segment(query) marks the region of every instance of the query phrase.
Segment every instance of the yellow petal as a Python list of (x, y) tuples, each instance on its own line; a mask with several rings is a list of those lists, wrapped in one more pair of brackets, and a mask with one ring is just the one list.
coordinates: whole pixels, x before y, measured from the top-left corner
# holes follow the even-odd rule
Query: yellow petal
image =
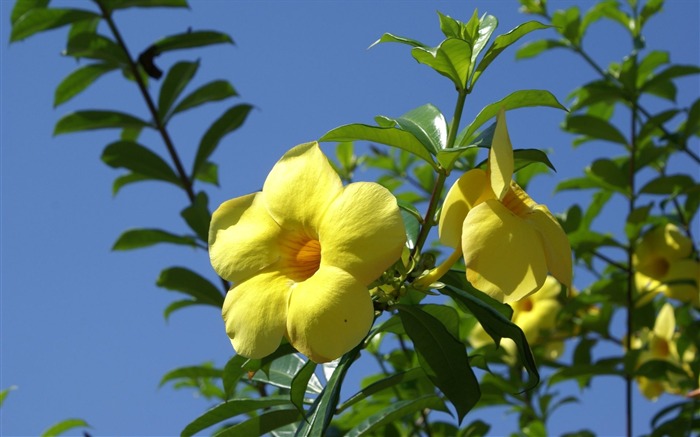
[(275, 165), (269, 174), (263, 186), (263, 190), (266, 207), (271, 215), (280, 226), (285, 229), (302, 229), (310, 238), (317, 238), (316, 231), (320, 222), (328, 207), (341, 192), (342, 184), (339, 178), (320, 149), (317, 142), (297, 146), (288, 151)]
[(365, 286), (347, 272), (335, 267), (322, 267), (311, 278), (296, 285), (293, 289), (289, 302), (287, 324), (287, 332), (290, 343), (298, 350), (317, 363), (332, 361), (358, 345), (367, 334), (373, 322), (374, 312), (369, 292)]
[(499, 202), (495, 200), (489, 200), (471, 209), (464, 222), (462, 241), (463, 252), (467, 269), (467, 278), (475, 287), (502, 302), (507, 303), (519, 300), (537, 290), (543, 285), (547, 275), (546, 260), (540, 236), (528, 223), (512, 213)]
[(338, 267), (350, 273), (364, 285), (368, 285), (377, 278), (400, 257), (406, 240), (405, 227), (395, 197), (385, 188), (375, 183), (359, 182), (348, 185), (329, 207), (319, 229), (319, 236), (321, 247), (321, 265)]
[(538, 205), (524, 218), (532, 227), (536, 229), (541, 237), (545, 255), (547, 262), (547, 267), (551, 275), (557, 279), (568, 288), (571, 289), (573, 269), (570, 243), (566, 234), (555, 218), (544, 205)]
[(489, 166), (490, 184), (494, 192), (499, 199), (503, 199), (510, 185), (514, 169), (514, 161), (512, 145), (508, 134), (505, 115), (505, 109), (502, 107), (497, 116), (497, 122), (489, 154)]
[(285, 333), (286, 328), (287, 306), (292, 281), (276, 272), (263, 272), (236, 286), (227, 293), (224, 303), (222, 313), (227, 333), (237, 353), (249, 358), (263, 358), (276, 350)]
[(556, 301), (561, 291), (561, 285), (557, 279), (552, 276), (547, 276), (545, 283), (538, 292), (529, 297), (531, 298), (536, 306), (538, 302), (552, 300)]
[(670, 341), (672, 340), (675, 332), (675, 326), (676, 324), (673, 306), (667, 303), (662, 306), (656, 319), (653, 332), (656, 337)]
[[(544, 330), (553, 330), (556, 325), (556, 318), (561, 306), (556, 300), (550, 299), (535, 302), (531, 311), (516, 313), (514, 321), (524, 332), (529, 342), (534, 343), (539, 342), (540, 333)], [(531, 296), (533, 297), (539, 294), (539, 291)]]
[(683, 259), (670, 264), (667, 274), (664, 280), (668, 282), (661, 291), (669, 297), (684, 302), (690, 303), (697, 307), (700, 306), (700, 263), (692, 259)]
[(460, 177), (452, 186), (446, 196), (441, 212), (438, 229), (440, 241), (447, 246), (455, 248), (461, 246), (463, 223), (470, 209), (483, 202), (489, 199), (494, 199), (495, 195), (491, 189), (487, 173), (479, 169), (475, 169), (467, 172)]
[(242, 281), (274, 263), (279, 257), (279, 252), (276, 247), (276, 240), (280, 231), (279, 227), (264, 208), (261, 193), (255, 193), (226, 201), (213, 213), (209, 233), (209, 252), (211, 263), (218, 275), (226, 279), (237, 283)]

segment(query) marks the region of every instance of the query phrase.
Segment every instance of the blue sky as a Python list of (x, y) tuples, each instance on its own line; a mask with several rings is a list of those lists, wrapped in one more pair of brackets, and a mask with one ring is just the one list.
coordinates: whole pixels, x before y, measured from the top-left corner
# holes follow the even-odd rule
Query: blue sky
[[(111, 195), (112, 180), (119, 174), (99, 160), (104, 145), (116, 139), (116, 132), (92, 132), (51, 137), (55, 122), (69, 111), (91, 108), (124, 110), (148, 118), (138, 90), (116, 74), (104, 77), (81, 96), (54, 110), (52, 106), (54, 87), (77, 66), (73, 60), (59, 56), (65, 41), (65, 30), (52, 31), (9, 46), (9, 15), (14, 1), (2, 0), (0, 4), (1, 95), (0, 142), (2, 173), (2, 247), (0, 388), (16, 385), (1, 411), (1, 435), (36, 435), (53, 423), (69, 417), (82, 417), (93, 426), (94, 435), (172, 435), (211, 405), (188, 391), (157, 387), (161, 376), (172, 368), (210, 361), (221, 367), (233, 354), (217, 309), (195, 307), (174, 314), (166, 324), (161, 311), (178, 296), (154, 286), (161, 269), (179, 264), (215, 278), (204, 252), (165, 246), (130, 252), (110, 252), (113, 242), (127, 228), (158, 227), (174, 232), (188, 232), (178, 213), (188, 201), (182, 192), (160, 183), (144, 183), (125, 188), (116, 198)], [(200, 69), (189, 89), (214, 79), (227, 78), (242, 96), (237, 101), (256, 105), (243, 128), (225, 138), (213, 158), (220, 164), (220, 188), (206, 186), (212, 205), (259, 189), (273, 163), (291, 146), (318, 138), (333, 127), (354, 122), (370, 123), (377, 114), (397, 116), (426, 103), (433, 103), (450, 117), (456, 96), (448, 80), (414, 61), (407, 47), (387, 44), (366, 50), (385, 31), (435, 44), (441, 40), (436, 10), (465, 21), (476, 7), (499, 18), (499, 34), (530, 18), (518, 13), (517, 1), (401, 2), (193, 1), (190, 10), (131, 10), (116, 14), (116, 21), (134, 54), (162, 36), (193, 29), (212, 29), (230, 33), (236, 44), (166, 54), (157, 59), (164, 70), (178, 60), (202, 60)], [(552, 194), (559, 179), (582, 174), (582, 166), (612, 146), (591, 143), (573, 150), (570, 137), (559, 129), (565, 113), (553, 109), (537, 108), (509, 112), (509, 127), (514, 146), (547, 149), (559, 173), (534, 179), (530, 192), (534, 199), (561, 213), (574, 201), (585, 203), (585, 193)], [(580, 59), (558, 50), (532, 60), (516, 62), (510, 49), (491, 66), (468, 101), (463, 120), (467, 123), (483, 106), (519, 89), (548, 89), (562, 101), (573, 88), (596, 76)], [(600, 377), (581, 403), (563, 407), (549, 425), (553, 434), (589, 427), (604, 436), (624, 433), (622, 382)], [(697, 0), (669, 0), (664, 13), (650, 21), (646, 34), (649, 48), (670, 50), (672, 63), (700, 64), (699, 6)], [(188, 167), (204, 130), (226, 107), (212, 104), (183, 115), (169, 126), (176, 145)], [(603, 66), (629, 52), (629, 40), (620, 28), (594, 24), (585, 45)], [(515, 419), (499, 410), (474, 413), (494, 425), (494, 434), (516, 431)], [(673, 398), (649, 405), (635, 390), (637, 433), (647, 429), (652, 412)], [(680, 81), (679, 101), (684, 105), (700, 96), (698, 77)], [(143, 135), (143, 141), (161, 154), (164, 145), (153, 135)], [(550, 8), (580, 4), (584, 10), (593, 2), (553, 1)], [(87, 1), (56, 1), (56, 6), (91, 7)], [(371, 370), (356, 365), (351, 374), (354, 383)], [(577, 277), (576, 286), (587, 285)]]

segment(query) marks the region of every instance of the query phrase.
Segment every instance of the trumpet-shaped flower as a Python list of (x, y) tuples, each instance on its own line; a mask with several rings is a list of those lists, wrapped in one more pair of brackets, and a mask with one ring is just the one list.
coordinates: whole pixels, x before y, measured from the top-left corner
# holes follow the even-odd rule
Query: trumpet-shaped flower
[(326, 362), (338, 358), (358, 344), (370, 329), (375, 314), (367, 287), (400, 257), (405, 241), (405, 231), (396, 200), (389, 191), (375, 183), (356, 182), (344, 187), (317, 143), (306, 143), (289, 150), (275, 165), (266, 179), (262, 191), (226, 201), (213, 213), (209, 236), (211, 264), (219, 275), (234, 283), (223, 304), (223, 315), (227, 333), (237, 353), (250, 358), (261, 358), (275, 351), (284, 336), (298, 350), (317, 362)]
[(637, 290), (641, 293), (640, 304), (645, 303), (658, 293), (662, 293), (671, 298), (691, 303), (697, 307), (700, 306), (700, 263), (690, 257), (692, 250), (692, 242), (674, 225), (669, 223), (664, 226), (654, 228), (644, 235), (636, 247), (633, 262), (636, 269), (635, 279)]
[(463, 254), (466, 266), (467, 278), (473, 286), (505, 304), (524, 298), (542, 287), (549, 272), (570, 289), (572, 278), (572, 261), (570, 244), (564, 231), (546, 206), (535, 203), (523, 189), (511, 179), (514, 169), (513, 151), (506, 124), (505, 111), (501, 110), (498, 115), (496, 127), (489, 155), (487, 170), (473, 169), (461, 176), (448, 192), (442, 210), (439, 223), (439, 237), (442, 242)]

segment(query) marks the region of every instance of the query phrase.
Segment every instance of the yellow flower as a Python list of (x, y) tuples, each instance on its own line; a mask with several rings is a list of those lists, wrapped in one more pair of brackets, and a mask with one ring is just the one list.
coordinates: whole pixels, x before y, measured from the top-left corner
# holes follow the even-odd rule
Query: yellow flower
[(227, 333), (237, 353), (250, 358), (261, 358), (275, 351), (284, 336), (298, 350), (317, 362), (333, 361), (360, 343), (373, 323), (374, 311), (367, 287), (400, 257), (405, 241), (405, 231), (396, 201), (389, 191), (375, 183), (357, 182), (344, 187), (317, 143), (306, 143), (289, 150), (275, 165), (266, 179), (262, 191), (226, 201), (213, 214), (209, 234), (210, 260), (217, 273), (234, 284), (224, 300), (223, 315)]
[(683, 235), (678, 227), (669, 223), (664, 226), (656, 227), (644, 235), (635, 250), (633, 262), (636, 268), (635, 279), (637, 289), (641, 296), (639, 304), (643, 304), (650, 300), (658, 293), (662, 293), (669, 297), (680, 301), (692, 303), (696, 307), (700, 306), (700, 263), (690, 257), (692, 250), (692, 243), (690, 239)]
[(439, 223), (439, 237), (444, 244), (464, 254), (468, 281), (476, 288), (505, 303), (516, 302), (543, 287), (548, 272), (570, 289), (572, 278), (572, 261), (570, 244), (564, 231), (546, 206), (535, 203), (524, 190), (511, 180), (514, 169), (514, 159), (505, 119), (505, 110), (500, 110), (490, 152), (488, 170), (474, 169), (467, 172), (458, 179), (448, 192), (443, 206)]
[[(530, 345), (544, 345), (544, 352), (547, 359), (555, 359), (563, 353), (563, 341), (550, 341), (545, 334), (555, 332), (557, 314), (563, 308), (557, 299), (561, 290), (561, 285), (554, 277), (548, 276), (541, 290), (536, 293), (526, 297), (512, 305), (513, 311), (512, 322), (522, 329)], [(469, 339), (471, 344), (476, 348), (493, 342), (481, 325), (477, 324), (471, 332)], [(507, 354), (508, 363), (514, 364), (517, 356), (517, 349), (515, 344), (511, 339), (503, 338), (501, 344)]]
[[(667, 303), (662, 306), (657, 317), (652, 331), (648, 331), (632, 338), (631, 345), (633, 349), (645, 349), (640, 353), (637, 366), (640, 366), (651, 360), (661, 360), (666, 361), (688, 372), (690, 370), (687, 363), (693, 360), (695, 355), (695, 349), (690, 347), (686, 350), (683, 357), (680, 356), (676, 345), (678, 335), (675, 331), (676, 325), (674, 310), (672, 305)], [(683, 379), (683, 375), (669, 373), (666, 380), (656, 380), (641, 376), (636, 378), (641, 392), (646, 397), (653, 400), (657, 398), (664, 392), (680, 394), (679, 382)]]

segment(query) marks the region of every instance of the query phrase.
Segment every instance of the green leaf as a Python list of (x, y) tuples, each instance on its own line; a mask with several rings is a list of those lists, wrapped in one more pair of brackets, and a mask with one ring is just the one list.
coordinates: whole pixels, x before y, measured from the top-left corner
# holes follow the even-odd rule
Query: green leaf
[(90, 428), (90, 425), (85, 421), (81, 419), (75, 418), (69, 418), (61, 421), (53, 425), (44, 431), (41, 435), (41, 437), (51, 437), (60, 435), (70, 430), (77, 428)]
[(162, 7), (176, 7), (187, 8), (189, 7), (186, 0), (102, 0), (101, 2), (105, 5), (107, 10), (112, 11), (119, 9), (123, 9), (135, 7), (141, 8)]
[[(189, 437), (213, 425), (220, 423), (225, 420), (242, 414), (262, 409), (290, 403), (286, 396), (272, 396), (261, 399), (233, 399), (218, 405), (209, 410), (187, 425), (181, 432), (181, 437)], [(296, 410), (292, 410), (297, 414)]]
[(81, 33), (69, 38), (66, 49), (61, 53), (65, 56), (69, 56), (77, 58), (84, 58), (100, 60), (107, 63), (116, 64), (126, 68), (129, 64), (129, 60), (124, 51), (116, 42), (104, 36), (93, 33)]
[(546, 39), (544, 40), (540, 40), (524, 43), (516, 52), (516, 59), (524, 59), (531, 58), (537, 56), (543, 52), (555, 48), (567, 47), (563, 42), (556, 40)]
[(248, 370), (245, 365), (251, 360), (240, 355), (234, 355), (226, 364), (223, 371), (222, 380), (226, 396), (229, 397), (233, 395), (237, 384), (240, 379)]
[(400, 203), (400, 212), (404, 223), (407, 240), (406, 241), (406, 245), (409, 249), (413, 249), (417, 239), (420, 229), (420, 224), (418, 220), (415, 215), (403, 208)]
[(413, 48), (411, 52), (413, 57), (420, 63), (428, 65), (440, 74), (452, 80), (458, 91), (466, 89), (467, 78), (470, 70), (471, 64), (472, 45), (462, 39), (448, 38), (442, 42), (439, 46), (430, 48), (418, 47)]
[(211, 214), (208, 208), (208, 198), (205, 192), (201, 191), (196, 195), (194, 203), (181, 211), (181, 215), (186, 222), (199, 238), (204, 242), (208, 242), (209, 225), (211, 220)]
[(406, 371), (394, 374), (373, 383), (364, 388), (340, 405), (338, 409), (339, 413), (345, 410), (360, 401), (368, 398), (374, 394), (384, 390), (398, 385), (404, 383), (427, 377), (425, 372), (420, 366)]
[[(476, 61), (479, 55), (487, 44), (498, 25), (498, 21), (496, 17), (492, 15), (485, 14), (478, 22), (478, 32), (472, 37), (473, 47), (471, 57), (471, 69), (473, 70), (476, 65)], [(484, 58), (489, 57), (490, 48), (484, 56)], [(472, 76), (471, 85), (476, 81)], [(494, 42), (495, 43), (498, 41), (498, 37)]]
[(447, 411), (443, 402), (437, 395), (432, 394), (425, 395), (415, 399), (399, 401), (392, 404), (381, 411), (370, 416), (348, 431), (345, 435), (347, 437), (353, 437), (365, 435), (388, 424), (398, 420), (407, 415), (427, 409)]
[(173, 267), (165, 269), (161, 272), (156, 284), (160, 287), (190, 295), (200, 302), (221, 308), (223, 304), (224, 298), (218, 288), (214, 286), (211, 282), (198, 274), (184, 267)]
[(511, 45), (527, 34), (536, 30), (548, 28), (549, 26), (536, 21), (530, 21), (517, 26), (513, 29), (505, 34), (497, 36), (492, 44), (488, 49), (479, 63), (471, 79), (470, 86), (472, 88), (482, 73), (493, 61), (502, 52)]
[(447, 141), (447, 124), (443, 114), (436, 107), (431, 104), (427, 104), (410, 111), (395, 120), (400, 128), (410, 133), (414, 136), (423, 144), (425, 148), (435, 153), (445, 148)]
[[(314, 374), (317, 364), (308, 359), (301, 369), (299, 369), (293, 377), (291, 382), (290, 395), (290, 400), (301, 414), (304, 414), (304, 399), (311, 381), (311, 378), (315, 376)], [(322, 391), (322, 386), (318, 391), (318, 392)]]
[(411, 133), (401, 129), (395, 128), (371, 126), (362, 124), (348, 124), (331, 130), (322, 136), (318, 141), (325, 142), (332, 142), (353, 141), (360, 140), (379, 143), (404, 150), (424, 160), (429, 163), (435, 168), (437, 168), (429, 152), (421, 142)]
[(398, 310), (405, 329), (414, 344), (421, 366), (432, 381), (455, 407), (459, 423), (474, 406), (480, 397), (480, 391), (478, 382), (469, 363), (465, 345), (458, 341), (439, 320), (415, 306), (397, 305)]
[(648, 182), (641, 189), (639, 193), (663, 195), (676, 195), (684, 192), (695, 185), (695, 180), (690, 176), (683, 174), (678, 174), (676, 175), (670, 175), (660, 176)]
[(76, 9), (63, 9), (39, 7), (35, 7), (27, 10), (13, 22), (10, 38), (10, 42), (22, 40), (37, 33), (53, 29), (79, 21), (99, 18), (100, 16), (91, 11)]
[(582, 36), (580, 14), (578, 7), (575, 6), (567, 9), (562, 9), (555, 11), (552, 17), (552, 24), (560, 34), (576, 45), (580, 42)]
[(172, 112), (171, 117), (176, 114), (201, 105), (206, 103), (218, 101), (238, 95), (232, 85), (227, 80), (216, 80), (208, 83), (200, 87), (182, 99)]
[(115, 195), (120, 191), (120, 189), (129, 184), (142, 181), (150, 180), (151, 179), (140, 174), (134, 173), (129, 173), (118, 177), (114, 180), (112, 188), (112, 194)]
[(74, 71), (63, 79), (63, 80), (56, 88), (54, 96), (54, 108), (68, 101), (83, 91), (101, 76), (117, 68), (116, 64), (96, 63), (84, 66)]
[(601, 158), (600, 159), (596, 159), (586, 171), (587, 174), (597, 177), (598, 180), (604, 182), (603, 186), (614, 189), (623, 193), (629, 193), (630, 189), (628, 179), (628, 172), (624, 171), (626, 166), (609, 159)]
[[(251, 379), (257, 381), (267, 384), (286, 389), (291, 389), (294, 376), (305, 366), (305, 360), (296, 354), (287, 354), (272, 361), (267, 369), (263, 369), (257, 372)], [(310, 384), (305, 387), (307, 392), (314, 394), (321, 394), (323, 387), (317, 377), (311, 377)]]
[(240, 104), (230, 108), (211, 125), (202, 138), (199, 145), (193, 166), (192, 173), (192, 177), (195, 179), (203, 168), (205, 163), (215, 150), (221, 140), (225, 135), (238, 129), (244, 122), (253, 107), (247, 104)]
[(32, 9), (39, 8), (37, 9), (46, 8), (49, 4), (50, 0), (17, 0), (14, 5), (11, 14), (10, 22), (13, 26), (20, 17)]
[(412, 47), (428, 47), (421, 42), (409, 38), (397, 36), (389, 33), (385, 33), (376, 41), (369, 46), (368, 49), (373, 47), (378, 44), (382, 43), (391, 42), (399, 43), (408, 45)]
[[(514, 173), (534, 163), (540, 163), (545, 165), (554, 171), (556, 170), (545, 152), (538, 149), (513, 149), (514, 161)], [(484, 160), (478, 164), (477, 167), (486, 167), (488, 161)]]
[(156, 41), (153, 45), (154, 49), (156, 55), (169, 51), (183, 49), (193, 48), (224, 43), (234, 43), (231, 37), (227, 34), (216, 31), (193, 31), (169, 36)]
[(207, 366), (187, 366), (171, 370), (162, 377), (158, 387), (161, 387), (168, 382), (178, 379), (214, 378), (221, 378), (223, 370)]
[(283, 426), (299, 421), (303, 417), (296, 409), (278, 409), (276, 410), (268, 411), (237, 424), (223, 429), (213, 434), (213, 437), (229, 437), (252, 436), (261, 436)]
[(108, 145), (104, 150), (101, 157), (102, 161), (113, 168), (125, 168), (146, 178), (160, 180), (172, 183), (178, 186), (182, 186), (181, 181), (172, 169), (161, 157), (145, 147), (137, 143), (130, 141), (118, 141)]
[[(454, 308), (444, 305), (426, 304), (424, 305), (416, 305), (416, 307), (440, 321), (451, 335), (457, 340), (460, 340), (459, 329), (459, 316)], [(394, 315), (381, 324), (374, 332), (390, 332), (399, 335), (407, 334), (400, 315)]]
[(172, 66), (167, 75), (160, 89), (158, 104), (158, 114), (161, 120), (166, 121), (172, 105), (177, 99), (184, 89), (194, 76), (199, 66), (199, 61), (195, 62), (191, 62), (181, 61)]
[(700, 67), (693, 65), (672, 65), (650, 78), (640, 87), (642, 92), (646, 92), (655, 87), (676, 78), (691, 75), (700, 74)]
[(167, 243), (191, 246), (192, 247), (197, 247), (197, 242), (194, 237), (188, 236), (177, 235), (158, 229), (132, 229), (123, 233), (113, 245), (112, 250), (131, 250), (150, 246), (161, 243)]
[(196, 180), (215, 185), (215, 186), (219, 186), (218, 173), (218, 165), (210, 161), (206, 161), (202, 166), (199, 172), (196, 177)]
[(171, 314), (176, 311), (190, 306), (200, 305), (204, 305), (204, 303), (196, 300), (184, 299), (183, 300), (175, 301), (169, 304), (165, 309), (163, 315), (166, 322), (168, 321)]
[(468, 146), (474, 138), (474, 132), (486, 122), (497, 115), (501, 108), (509, 110), (526, 107), (532, 107), (541, 106), (550, 107), (567, 110), (549, 91), (541, 90), (521, 90), (512, 93), (502, 99), (483, 108), (472, 122), (465, 128), (464, 133), (460, 133), (461, 140), (459, 146)]
[(128, 114), (113, 111), (85, 110), (68, 114), (61, 118), (57, 123), (54, 130), (54, 135), (89, 130), (115, 128), (136, 128), (149, 126), (149, 124), (142, 120)]
[(338, 365), (329, 379), (321, 395), (317, 397), (307, 417), (307, 420), (300, 423), (295, 435), (297, 437), (307, 437), (324, 435), (335, 412), (344, 378), (348, 370), (357, 357), (362, 348), (362, 344), (358, 344), (354, 349), (342, 356)]
[(17, 387), (15, 386), (11, 386), (7, 388), (0, 391), (0, 407), (3, 405), (4, 401), (10, 392), (17, 389)]
[(580, 134), (590, 138), (604, 140), (624, 145), (628, 144), (624, 135), (614, 126), (607, 121), (597, 117), (588, 115), (573, 115), (566, 118), (565, 129), (574, 133)]

